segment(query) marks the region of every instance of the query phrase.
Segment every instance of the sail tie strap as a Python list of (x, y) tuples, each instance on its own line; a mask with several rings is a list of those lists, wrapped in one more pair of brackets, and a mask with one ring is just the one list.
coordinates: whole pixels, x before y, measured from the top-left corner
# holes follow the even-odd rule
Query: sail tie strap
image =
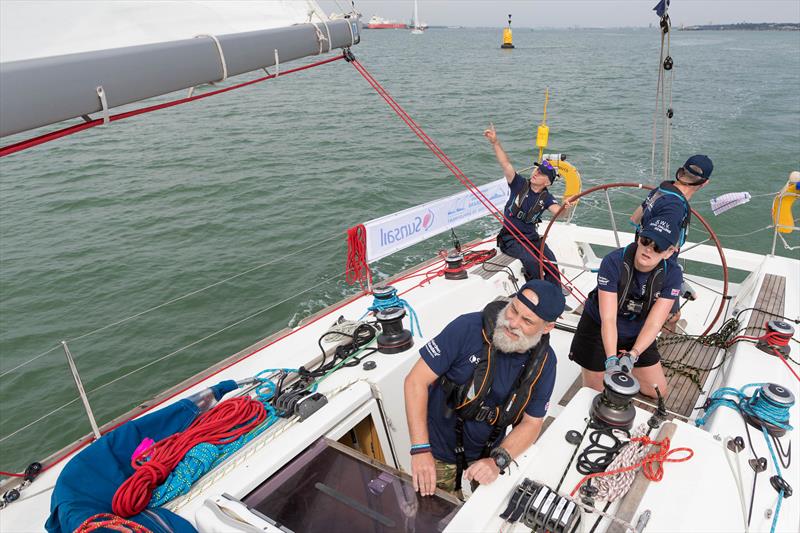
[(195, 38), (200, 38), (205, 37), (209, 38), (213, 40), (216, 46), (218, 53), (222, 69), (222, 73), (223, 75), (221, 79), (216, 81), (221, 82), (227, 80), (228, 76), (228, 71), (225, 56), (221, 44), (219, 40), (215, 35), (207, 34), (200, 34), (195, 36)]

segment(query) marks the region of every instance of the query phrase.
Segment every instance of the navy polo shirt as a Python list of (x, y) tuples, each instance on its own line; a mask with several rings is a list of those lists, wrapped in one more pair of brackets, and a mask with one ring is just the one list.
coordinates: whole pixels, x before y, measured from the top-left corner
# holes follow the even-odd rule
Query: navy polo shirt
[[(420, 349), (420, 355), (433, 372), (440, 376), (445, 375), (451, 380), (460, 384), (466, 383), (472, 376), (483, 353), (482, 312), (476, 312), (459, 316), (444, 328), (442, 332)], [(428, 413), (427, 418), (430, 444), (435, 458), (450, 463), (456, 463), (454, 449), (456, 445), (455, 432), (456, 416), (454, 412), (448, 413), (443, 390), (438, 380), (429, 388)], [(531, 354), (507, 354), (499, 351), (493, 353), (495, 365), (493, 386), (486, 405), (493, 406), (501, 405), (506, 400)], [(556, 356), (550, 347), (541, 375), (525, 408), (525, 412), (532, 417), (540, 418), (546, 415), (556, 376)], [(484, 422), (469, 420), (464, 423), (464, 447), (467, 461), (478, 460), (493, 427)], [(506, 435), (501, 435), (493, 445), (498, 445)]]
[[(523, 188), (527, 180), (518, 173), (516, 173), (510, 185), (510, 196), (504, 208), (504, 214), (518, 230), (522, 232), (532, 242), (540, 238), (535, 223), (528, 223), (515, 217), (512, 213), (511, 209), (515, 202), (518, 194)], [(557, 205), (558, 203), (546, 187), (540, 193), (536, 193), (530, 190), (522, 202), (521, 209), (519, 214), (524, 217), (535, 203), (539, 204), (538, 208), (543, 212), (552, 205)]]
[[(640, 225), (644, 229), (653, 218), (663, 219), (669, 222), (673, 227), (680, 228), (687, 214), (687, 203), (681, 198), (674, 193), (661, 191), (657, 188), (651, 191), (641, 205), (643, 210)], [(674, 184), (674, 181), (662, 182), (661, 187)]]
[[(621, 248), (611, 252), (603, 258), (597, 276), (598, 281), (597, 290), (616, 293), (623, 268), (623, 257), (625, 248)], [(674, 300), (679, 297), (682, 281), (682, 271), (674, 265), (668, 262), (661, 291), (658, 297)], [(644, 325), (645, 320), (641, 318), (630, 320), (618, 315), (617, 320), (618, 337), (624, 339), (636, 338)], [(635, 271), (631, 289), (633, 294), (643, 296), (646, 288), (646, 284), (649, 274)], [(597, 324), (601, 323), (598, 298), (587, 298), (585, 305), (585, 311)]]

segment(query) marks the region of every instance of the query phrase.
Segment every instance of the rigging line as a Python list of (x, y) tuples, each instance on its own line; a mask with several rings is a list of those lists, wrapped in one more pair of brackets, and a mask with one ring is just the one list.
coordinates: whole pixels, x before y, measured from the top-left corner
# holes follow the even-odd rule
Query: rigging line
[(48, 350), (35, 356), (28, 360), (19, 364), (16, 366), (0, 374), (0, 378), (1, 378), (8, 374), (33, 362), (59, 348), (61, 346), (60, 344), (52, 347)]
[(87, 392), (93, 393), (105, 388), (112, 384), (168, 358), (173, 356), (206, 340), (249, 320), (291, 300), (323, 285), (343, 275), (338, 273), (304, 290), (275, 303), (267, 307), (257, 311), (242, 319), (236, 321), (222, 328), (191, 343), (169, 353), (141, 366)]
[[(12, 144), (0, 147), (0, 158), (73, 134), (101, 125), (105, 123), (104, 118), (100, 118), (70, 126)], [(213, 91), (187, 97), (112, 115), (107, 119), (111, 122), (124, 119), (194, 101), (275, 78), (277, 74), (272, 74)], [(340, 55), (284, 71), (281, 75), (297, 72), (343, 59), (345, 55)]]
[[(315, 285), (282, 300), (272, 305), (255, 312), (244, 318), (230, 324), (220, 329), (193, 342), (145, 364), (87, 392), (87, 394), (92, 394), (101, 390), (144, 369), (180, 353), (244, 322), (323, 285), (341, 276), (343, 274), (336, 274)], [(81, 398), (77, 397), (56, 409), (10, 434), (0, 438), (0, 443), (68, 406)]]
[(546, 270), (558, 280), (560, 285), (565, 288), (577, 299), (576, 292), (585, 300), (586, 296), (574, 285), (571, 289), (561, 281), (557, 266), (552, 264), (542, 250), (533, 245), (527, 237), (513, 225), (503, 212), (496, 208), (485, 195), (436, 144), (388, 92), (354, 57), (350, 62), (362, 76), (385, 101), (390, 107), (449, 170), (483, 205), (497, 221), (503, 225), (527, 251), (538, 258), (542, 269)]
[(657, 138), (657, 127), (659, 103), (659, 95), (661, 91), (663, 72), (662, 68), (663, 64), (664, 38), (663, 28), (661, 34), (661, 49), (659, 58), (656, 95), (653, 117), (652, 145), (651, 150), (651, 181), (655, 176), (655, 157)]
[(336, 238), (340, 238), (343, 233), (341, 231), (333, 235), (320, 241), (313, 243), (306, 247), (295, 251), (291, 253), (261, 264), (239, 273), (201, 288), (182, 295), (150, 308), (125, 318), (101, 327), (74, 338), (67, 339), (68, 342), (74, 342), (102, 331), (129, 321), (166, 306), (212, 288), (253, 272), (260, 269), (308, 250), (309, 249), (326, 243)]
[(77, 402), (81, 397), (75, 397), (74, 399), (68, 402), (26, 425), (7, 435), (0, 438), (0, 443), (1, 443), (10, 438), (30, 427), (37, 423), (62, 410), (72, 404)]

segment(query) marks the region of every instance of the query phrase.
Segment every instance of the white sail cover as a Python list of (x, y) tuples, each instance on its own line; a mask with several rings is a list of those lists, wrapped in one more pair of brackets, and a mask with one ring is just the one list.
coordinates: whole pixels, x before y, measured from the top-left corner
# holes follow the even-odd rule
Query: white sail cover
[(197, 35), (221, 35), (284, 27), (311, 20), (319, 24), (326, 16), (315, 0), (224, 1), (117, 0), (99, 1), (71, 0), (1, 0), (0, 5), (0, 63), (172, 41), (191, 38)]

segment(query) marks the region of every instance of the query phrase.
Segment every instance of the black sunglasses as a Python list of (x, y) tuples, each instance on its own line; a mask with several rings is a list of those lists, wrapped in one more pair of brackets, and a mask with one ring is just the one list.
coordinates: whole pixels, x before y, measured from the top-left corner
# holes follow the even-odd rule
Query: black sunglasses
[(640, 244), (645, 247), (652, 247), (655, 253), (661, 253), (665, 251), (660, 248), (656, 242), (652, 239), (644, 236), (640, 236), (639, 239)]

